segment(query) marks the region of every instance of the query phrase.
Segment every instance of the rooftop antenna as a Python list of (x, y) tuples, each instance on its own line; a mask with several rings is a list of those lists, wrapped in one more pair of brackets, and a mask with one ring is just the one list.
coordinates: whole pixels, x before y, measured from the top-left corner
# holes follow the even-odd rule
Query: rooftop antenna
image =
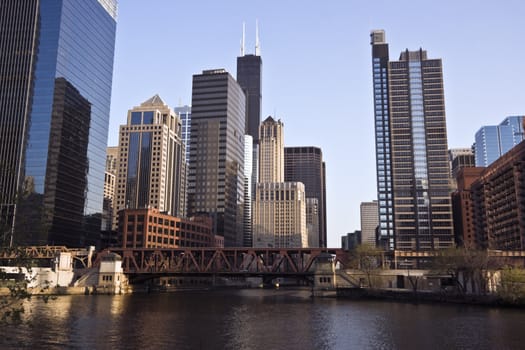
[(259, 34), (258, 21), (256, 18), (256, 37), (255, 54), (256, 56), (260, 56), (260, 51)]
[(245, 22), (243, 22), (242, 38), (241, 41), (240, 56), (244, 56), (245, 48)]

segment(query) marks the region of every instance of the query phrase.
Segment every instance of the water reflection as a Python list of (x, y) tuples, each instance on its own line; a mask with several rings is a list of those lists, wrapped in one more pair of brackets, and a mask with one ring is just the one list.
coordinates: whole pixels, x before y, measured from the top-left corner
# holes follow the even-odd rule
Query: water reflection
[(72, 296), (60, 297), (46, 304), (36, 300), (32, 300), (26, 316), (28, 323), (21, 326), (5, 328), (5, 335), (0, 340), (0, 348), (167, 348), (190, 349), (420, 349), (467, 348), (483, 349), (520, 348), (524, 341), (525, 316), (520, 310), (444, 305), (418, 305), (399, 303), (310, 298), (308, 292), (286, 291), (249, 290), (245, 291), (195, 292), (113, 296)]

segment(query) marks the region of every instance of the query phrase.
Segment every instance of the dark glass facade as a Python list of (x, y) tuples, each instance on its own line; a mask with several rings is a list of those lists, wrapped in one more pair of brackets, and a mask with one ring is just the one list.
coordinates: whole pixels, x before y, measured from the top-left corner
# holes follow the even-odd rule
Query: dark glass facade
[[(18, 115), (21, 120), (26, 118), (27, 134), (21, 145), (26, 145), (25, 154), (20, 164), (21, 194), (18, 199), (19, 209), (15, 217), (15, 240), (23, 244), (62, 244), (70, 246), (83, 246), (97, 243), (99, 239), (103, 197), (105, 161), (111, 90), (116, 23), (114, 11), (117, 2), (105, 0), (62, 1), (58, 0), (41, 0), (38, 4), (37, 26), (26, 26), (23, 31), (37, 31), (38, 39), (33, 48), (35, 57), (32, 68), (27, 70), (33, 87), (27, 115)], [(62, 139), (58, 140), (55, 128), (59, 128)], [(76, 214), (69, 214), (73, 207)], [(18, 40), (13, 37), (2, 40)]]
[(373, 31), (371, 35), (373, 74), (375, 129), (376, 157), (376, 168), (379, 218), (379, 232), (378, 241), (379, 245), (389, 250), (395, 249), (393, 192), (391, 158), (390, 110), (389, 105), (388, 72), (389, 52), (388, 45), (385, 41), (385, 35), (384, 31)]
[(259, 135), (259, 126), (261, 121), (262, 77), (262, 60), (260, 56), (256, 55), (245, 55), (243, 56), (237, 57), (237, 81), (245, 93), (246, 99), (245, 129), (245, 133), (252, 136), (254, 143), (258, 145)]
[(241, 247), (243, 242), (244, 160), (245, 104), (245, 96), (240, 86), (231, 75), (223, 69), (205, 71), (193, 76), (192, 99), (192, 109), (189, 170), (188, 175), (188, 216), (203, 215), (212, 216), (214, 234), (224, 237), (224, 246), (229, 247)]
[[(452, 212), (449, 186), (450, 180), (450, 167), (448, 159), (442, 66), (441, 59), (428, 59), (425, 50), (402, 52), (399, 61), (387, 61), (387, 66), (383, 65), (380, 48), (384, 44), (384, 31), (372, 32), (375, 107), (376, 123), (376, 147), (378, 182), (379, 224), (380, 240), (387, 234), (387, 249), (408, 250), (430, 250), (451, 247), (454, 243)], [(390, 222), (393, 226), (393, 236), (389, 236)]]
[(325, 172), (325, 163), (323, 162), (322, 151), (319, 147), (284, 147), (284, 182), (302, 182), (305, 187), (305, 194), (306, 198), (316, 198), (318, 205), (318, 218), (319, 234), (318, 247), (327, 247), (326, 212), (326, 195)]
[(37, 0), (20, 1), (16, 0), (2, 0), (0, 4), (0, 244), (9, 244), (11, 240), (11, 233), (17, 195), (23, 179), (21, 163), (23, 159), (27, 134), (28, 122), (28, 115), (31, 109), (30, 103), (32, 99), (34, 83), (34, 64), (36, 57), (39, 32), (39, 8)]
[(251, 179), (252, 187), (251, 192), (255, 193), (256, 189), (256, 185), (259, 181), (259, 128), (261, 121), (262, 81), (262, 59), (258, 54), (254, 55), (250, 54), (237, 57), (237, 81), (243, 90), (246, 98), (245, 121), (245, 134), (249, 135), (253, 138), (252, 157), (253, 161), (252, 164)]

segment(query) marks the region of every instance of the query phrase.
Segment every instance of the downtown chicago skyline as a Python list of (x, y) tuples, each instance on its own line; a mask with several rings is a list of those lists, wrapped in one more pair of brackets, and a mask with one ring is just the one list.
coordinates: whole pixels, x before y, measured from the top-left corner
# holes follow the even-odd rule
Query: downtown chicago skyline
[[(319, 131), (323, 130), (326, 124), (332, 124), (330, 123), (324, 123), (321, 121), (328, 121), (333, 118), (334, 114), (332, 113), (326, 113), (327, 109), (324, 108), (322, 109), (317, 108), (311, 113), (317, 117), (313, 118), (309, 118), (305, 116), (308, 114), (304, 114), (306, 123), (303, 123), (303, 125), (298, 127), (288, 127), (288, 130), (295, 130), (295, 132), (307, 137), (302, 142), (290, 143), (286, 143), (289, 145), (297, 144), (298, 145), (306, 145), (311, 144), (318, 145), (318, 143), (311, 141), (316, 139), (315, 137), (311, 137), (311, 132), (304, 128), (308, 125), (313, 123), (311, 121), (320, 121), (317, 125), (319, 127)], [(345, 231), (349, 231), (350, 227), (342, 230), (335, 230), (331, 227), (330, 223), (334, 220), (340, 223), (341, 217), (347, 218), (347, 224), (353, 225), (353, 227), (358, 226), (358, 221), (356, 222), (348, 221), (347, 215), (343, 216), (337, 215), (328, 215), (328, 220), (327, 218), (329, 236), (332, 240), (336, 239), (337, 241), (337, 236)], [(343, 162), (339, 162), (338, 167), (332, 170), (329, 165), (328, 169), (327, 180), (329, 180), (327, 186), (328, 192), (333, 191), (330, 184), (336, 184), (341, 182), (335, 182), (340, 176), (339, 169), (343, 169), (347, 166)], [(263, 113), (263, 115), (271, 114), (278, 118), (283, 118), (289, 126), (288, 119), (293, 124), (296, 117), (293, 112), (290, 114), (290, 118), (285, 114), (281, 116), (280, 112), (275, 113)], [(347, 197), (346, 200), (347, 203), (353, 203), (354, 202), (358, 203), (364, 200), (370, 200), (376, 198), (372, 191), (371, 196), (363, 197), (359, 197), (354, 200), (355, 197)], [(324, 133), (318, 132), (317, 137), (317, 142), (326, 143), (330, 145), (338, 138), (332, 137), (328, 139), (323, 137)], [(353, 177), (357, 176), (358, 177), (363, 175), (360, 173), (365, 173), (370, 171), (369, 167), (361, 167), (360, 171), (356, 171), (347, 173)], [(514, 110), (512, 111), (502, 111), (498, 114), (497, 118), (501, 120), (503, 116), (510, 115), (518, 115), (520, 110)], [(351, 134), (353, 129), (359, 129), (362, 122), (362, 120), (354, 119), (351, 124), (346, 124), (353, 126), (347, 131)], [(327, 159), (333, 159), (333, 151), (327, 152), (325, 147), (321, 144), (325, 158), (330, 166), (331, 162)], [(297, 96), (308, 96), (297, 93), (294, 89), (294, 91), (288, 94), (287, 94), (291, 103), (296, 100)], [(140, 96), (142, 98), (136, 100), (128, 105), (127, 108), (133, 105), (136, 105), (138, 101), (142, 101), (149, 96), (157, 92), (155, 88), (152, 88), (154, 92), (147, 95)], [(214, 64), (213, 66), (203, 66), (198, 69), (191, 72), (192, 75), (199, 71), (204, 70), (208, 68), (220, 67), (221, 65)], [(337, 212), (341, 210), (341, 206), (332, 206), (328, 203), (327, 207), (329, 211), (332, 210), (332, 212)], [(443, 70), (447, 73), (447, 62), (449, 62), (449, 59), (438, 53), (437, 55), (432, 55), (435, 57), (439, 57), (444, 58), (445, 66)], [(467, 147), (471, 145), (473, 137), (469, 137), (468, 141), (462, 143), (460, 146)], [(137, 88), (136, 91), (140, 91), (146, 84), (144, 83), (139, 86), (131, 83), (135, 77), (130, 80), (131, 85)], [(484, 125), (497, 124), (494, 122), (488, 122), (486, 123), (479, 123), (475, 124), (474, 128), (478, 127), (483, 124)], [(347, 156), (352, 158), (356, 158), (356, 152), (346, 152)], [(434, 53), (433, 44), (425, 44), (424, 46)], [(295, 104), (295, 108), (299, 110), (303, 109), (304, 103), (302, 104)], [(311, 70), (303, 71), (308, 75), (315, 74), (319, 73)], [(109, 130), (110, 140), (109, 144), (116, 144), (111, 142), (112, 134), (113, 134), (111, 125)], [(352, 210), (347, 207), (346, 210), (347, 213), (354, 213), (350, 215), (355, 215), (356, 210)], [(269, 76), (271, 80), (277, 77), (273, 74), (265, 74), (265, 77)], [(182, 101), (182, 99), (179, 99), (179, 105), (184, 104), (189, 104), (187, 100)], [(172, 99), (166, 98), (162, 92), (159, 92), (166, 100), (172, 102), (169, 104), (173, 105)], [(260, 43), (258, 39), (256, 41), (257, 50), (261, 50)], [(365, 142), (362, 145), (366, 147), (367, 142), (370, 142), (360, 137), (361, 142)], [(329, 72), (328, 66), (323, 69), (318, 70), (321, 72)], [(268, 90), (268, 94), (270, 95), (274, 94), (276, 90)], [(311, 99), (311, 105), (314, 106), (316, 105), (317, 101)], [(340, 77), (345, 77), (346, 72), (341, 71)], [(331, 178), (330, 174), (333, 174), (336, 180), (329, 181)], [(293, 66), (287, 66), (291, 68), (290, 73), (294, 74)], [(341, 93), (342, 90), (332, 90), (337, 94)], [(172, 87), (179, 86), (181, 85), (176, 82), (176, 84), (172, 84)], [(353, 142), (352, 138), (347, 139), (349, 144)], [(508, 106), (511, 106), (511, 104), (504, 104), (502, 109)], [(272, 69), (274, 69), (266, 63), (265, 67)], [(137, 70), (138, 75), (136, 76), (138, 77), (143, 73)], [(267, 46), (273, 46), (272, 41), (271, 40)], [(368, 128), (364, 128), (360, 129), (366, 132), (368, 131)], [(448, 81), (445, 77), (445, 84), (447, 87)], [(220, 60), (222, 56), (218, 54), (217, 58)], [(323, 80), (318, 79), (313, 81), (319, 82)], [(334, 198), (327, 194), (328, 199)], [(287, 57), (282, 57), (284, 63)], [(444, 91), (450, 91), (446, 86)], [(448, 123), (450, 126), (450, 116), (448, 119)], [(368, 186), (365, 182), (363, 188)], [(286, 78), (282, 81), (286, 84)], [(121, 91), (115, 88), (114, 92), (117, 91)], [(342, 4), (339, 4), (335, 6), (336, 8)], [(453, 133), (456, 132), (455, 129), (452, 129)], [(447, 97), (447, 107), (449, 100)], [(350, 111), (350, 115), (355, 113)], [(496, 16), (501, 13), (495, 13)], [(299, 66), (302, 59), (299, 60)], [(266, 89), (264, 93), (266, 95), (267, 91)], [(280, 111), (280, 109), (274, 108), (276, 110)], [(331, 147), (327, 149), (334, 150)], [(286, 74), (281, 77), (285, 78)], [(289, 108), (290, 107), (285, 107), (285, 110)], [(334, 130), (336, 135), (338, 132)], [(180, 49), (179, 52), (183, 52)], [(117, 68), (120, 65), (116, 65)], [(228, 70), (232, 72), (234, 70)], [(370, 77), (368, 74), (368, 80)], [(351, 161), (350, 164), (354, 164)], [(162, 86), (162, 83), (159, 84)], [(297, 140), (297, 137), (294, 138)], [(352, 204), (350, 204), (351, 208)], [(271, 26), (270, 31), (271, 33)], [(324, 118), (320, 117), (323, 116)]]
[[(525, 73), (518, 59), (523, 48), (514, 44), (525, 34), (516, 16), (525, 5), (521, 3), (479, 4), (474, 8), (468, 4), (446, 3), (426, 4), (425, 9), (407, 5), (384, 4), (380, 6), (352, 2), (308, 3), (301, 9), (293, 9), (287, 4), (280, 4), (278, 10), (273, 3), (251, 4), (235, 1), (220, 7), (213, 5), (206, 11), (197, 10), (201, 3), (176, 5), (165, 1), (156, 1), (155, 6), (147, 7), (137, 4), (120, 3), (110, 130), (117, 130), (130, 107), (157, 93), (172, 107), (191, 103), (191, 76), (205, 69), (223, 68), (234, 74), (242, 33), (242, 21), (246, 22), (246, 53), (253, 53), (255, 44), (255, 19), (259, 19), (260, 50), (264, 61), (262, 116), (272, 115), (286, 123), (286, 146), (315, 145), (323, 150), (323, 158), (327, 165), (327, 224), (328, 246), (338, 246), (341, 234), (360, 228), (359, 204), (376, 198), (374, 129), (369, 34), (371, 29), (384, 28), (390, 39), (390, 52), (397, 54), (407, 48), (412, 51), (424, 47), (433, 57), (443, 59), (444, 84), (449, 148), (471, 147), (476, 131), (483, 125), (497, 125), (507, 116), (521, 114), (523, 109), (521, 90), (515, 86)], [(169, 46), (174, 56), (156, 56), (154, 65), (145, 65), (147, 54), (161, 43)], [(135, 25), (142, 20), (155, 21), (159, 26), (147, 27)], [(503, 57), (506, 62), (496, 70), (485, 70)], [(166, 25), (173, 16), (177, 17), (177, 25)], [(109, 138), (109, 145), (117, 145), (115, 134)], [(221, 23), (211, 20), (214, 16), (221, 16)], [(159, 14), (159, 5), (166, 10)], [(199, 12), (198, 18), (191, 14)]]

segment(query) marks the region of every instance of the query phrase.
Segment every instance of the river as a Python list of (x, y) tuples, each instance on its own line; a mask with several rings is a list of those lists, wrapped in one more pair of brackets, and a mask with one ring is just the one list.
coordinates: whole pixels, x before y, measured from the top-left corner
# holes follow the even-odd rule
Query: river
[(30, 348), (35, 349), (293, 349), (519, 349), (525, 346), (525, 310), (442, 304), (417, 304), (381, 301), (334, 299), (311, 299), (308, 291), (288, 290), (229, 290), (206, 292), (187, 292), (106, 296), (61, 296), (47, 302), (35, 299), (26, 304), (25, 323), (15, 326), (1, 327), (0, 349)]

